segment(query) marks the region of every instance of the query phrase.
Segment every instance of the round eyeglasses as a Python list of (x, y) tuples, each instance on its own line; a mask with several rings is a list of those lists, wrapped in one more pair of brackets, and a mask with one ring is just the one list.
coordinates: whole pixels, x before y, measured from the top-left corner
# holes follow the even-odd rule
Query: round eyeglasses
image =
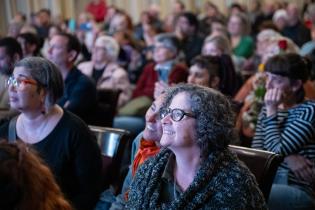
[(183, 119), (184, 116), (189, 116), (187, 117), (195, 118), (194, 114), (186, 112), (182, 110), (177, 108), (173, 109), (167, 108), (165, 108), (160, 110), (160, 117), (161, 119), (165, 118), (169, 113), (170, 115), (172, 120), (177, 122)]
[(18, 79), (12, 76), (10, 76), (7, 80), (6, 85), (7, 83), (7, 87), (8, 86), (12, 85), (14, 88), (20, 88), (21, 86), (21, 84), (28, 84), (37, 85), (37, 82), (31, 79), (24, 79), (20, 78)]

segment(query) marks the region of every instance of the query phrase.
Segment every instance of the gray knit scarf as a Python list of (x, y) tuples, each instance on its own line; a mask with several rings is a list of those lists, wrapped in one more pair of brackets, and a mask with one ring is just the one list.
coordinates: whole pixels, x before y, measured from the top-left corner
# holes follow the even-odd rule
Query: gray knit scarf
[(157, 156), (146, 161), (138, 170), (131, 186), (126, 207), (128, 209), (140, 209), (147, 210), (156, 209), (181, 210), (186, 209), (190, 210), (197, 209), (231, 209), (235, 210), (240, 209), (267, 209), (262, 193), (261, 193), (253, 176), (246, 167), (239, 163), (234, 154), (231, 154), (228, 150), (213, 152), (203, 161), (193, 181), (187, 190), (170, 203), (160, 203), (160, 196), (162, 179), (161, 177), (167, 162), (172, 152), (167, 149), (163, 149)]

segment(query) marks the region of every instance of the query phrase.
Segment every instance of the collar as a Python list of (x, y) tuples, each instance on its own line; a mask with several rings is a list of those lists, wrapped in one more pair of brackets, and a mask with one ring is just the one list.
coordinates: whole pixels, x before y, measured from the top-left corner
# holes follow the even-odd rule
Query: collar
[(170, 61), (165, 62), (161, 64), (156, 64), (154, 68), (155, 71), (168, 70), (170, 70), (172, 67), (174, 63), (174, 60), (170, 60)]

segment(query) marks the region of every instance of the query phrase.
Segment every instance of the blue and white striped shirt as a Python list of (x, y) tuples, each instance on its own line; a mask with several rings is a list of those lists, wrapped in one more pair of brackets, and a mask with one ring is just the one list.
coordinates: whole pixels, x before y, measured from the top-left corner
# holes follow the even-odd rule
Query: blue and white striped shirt
[[(260, 149), (269, 151), (286, 156), (293, 154), (298, 154), (309, 159), (315, 163), (315, 101), (306, 101), (301, 104), (288, 110), (279, 110), (276, 115), (266, 117), (266, 109), (264, 106), (258, 118), (255, 135), (252, 144), (252, 148)], [(289, 176), (288, 178), (289, 184), (295, 184), (310, 189), (309, 183), (304, 182), (296, 178), (285, 162), (284, 162), (279, 166), (289, 170)]]

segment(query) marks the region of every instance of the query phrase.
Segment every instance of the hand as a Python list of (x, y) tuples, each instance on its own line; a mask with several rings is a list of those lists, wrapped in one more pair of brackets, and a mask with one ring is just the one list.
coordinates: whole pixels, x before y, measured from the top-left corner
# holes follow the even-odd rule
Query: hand
[(300, 155), (290, 155), (286, 157), (285, 157), (284, 161), (286, 162), (291, 171), (293, 171), (294, 175), (299, 179), (303, 181), (307, 181), (307, 182), (311, 183), (315, 177), (314, 176), (315, 171), (314, 165), (311, 160), (308, 159)]
[(276, 113), (278, 105), (282, 102), (282, 98), (283, 92), (281, 89), (276, 88), (267, 90), (265, 95), (264, 100), (266, 106), (267, 112), (267, 116), (270, 116)]
[(154, 99), (155, 99), (161, 95), (165, 90), (168, 86), (168, 84), (162, 81), (159, 81), (155, 83), (154, 94)]

